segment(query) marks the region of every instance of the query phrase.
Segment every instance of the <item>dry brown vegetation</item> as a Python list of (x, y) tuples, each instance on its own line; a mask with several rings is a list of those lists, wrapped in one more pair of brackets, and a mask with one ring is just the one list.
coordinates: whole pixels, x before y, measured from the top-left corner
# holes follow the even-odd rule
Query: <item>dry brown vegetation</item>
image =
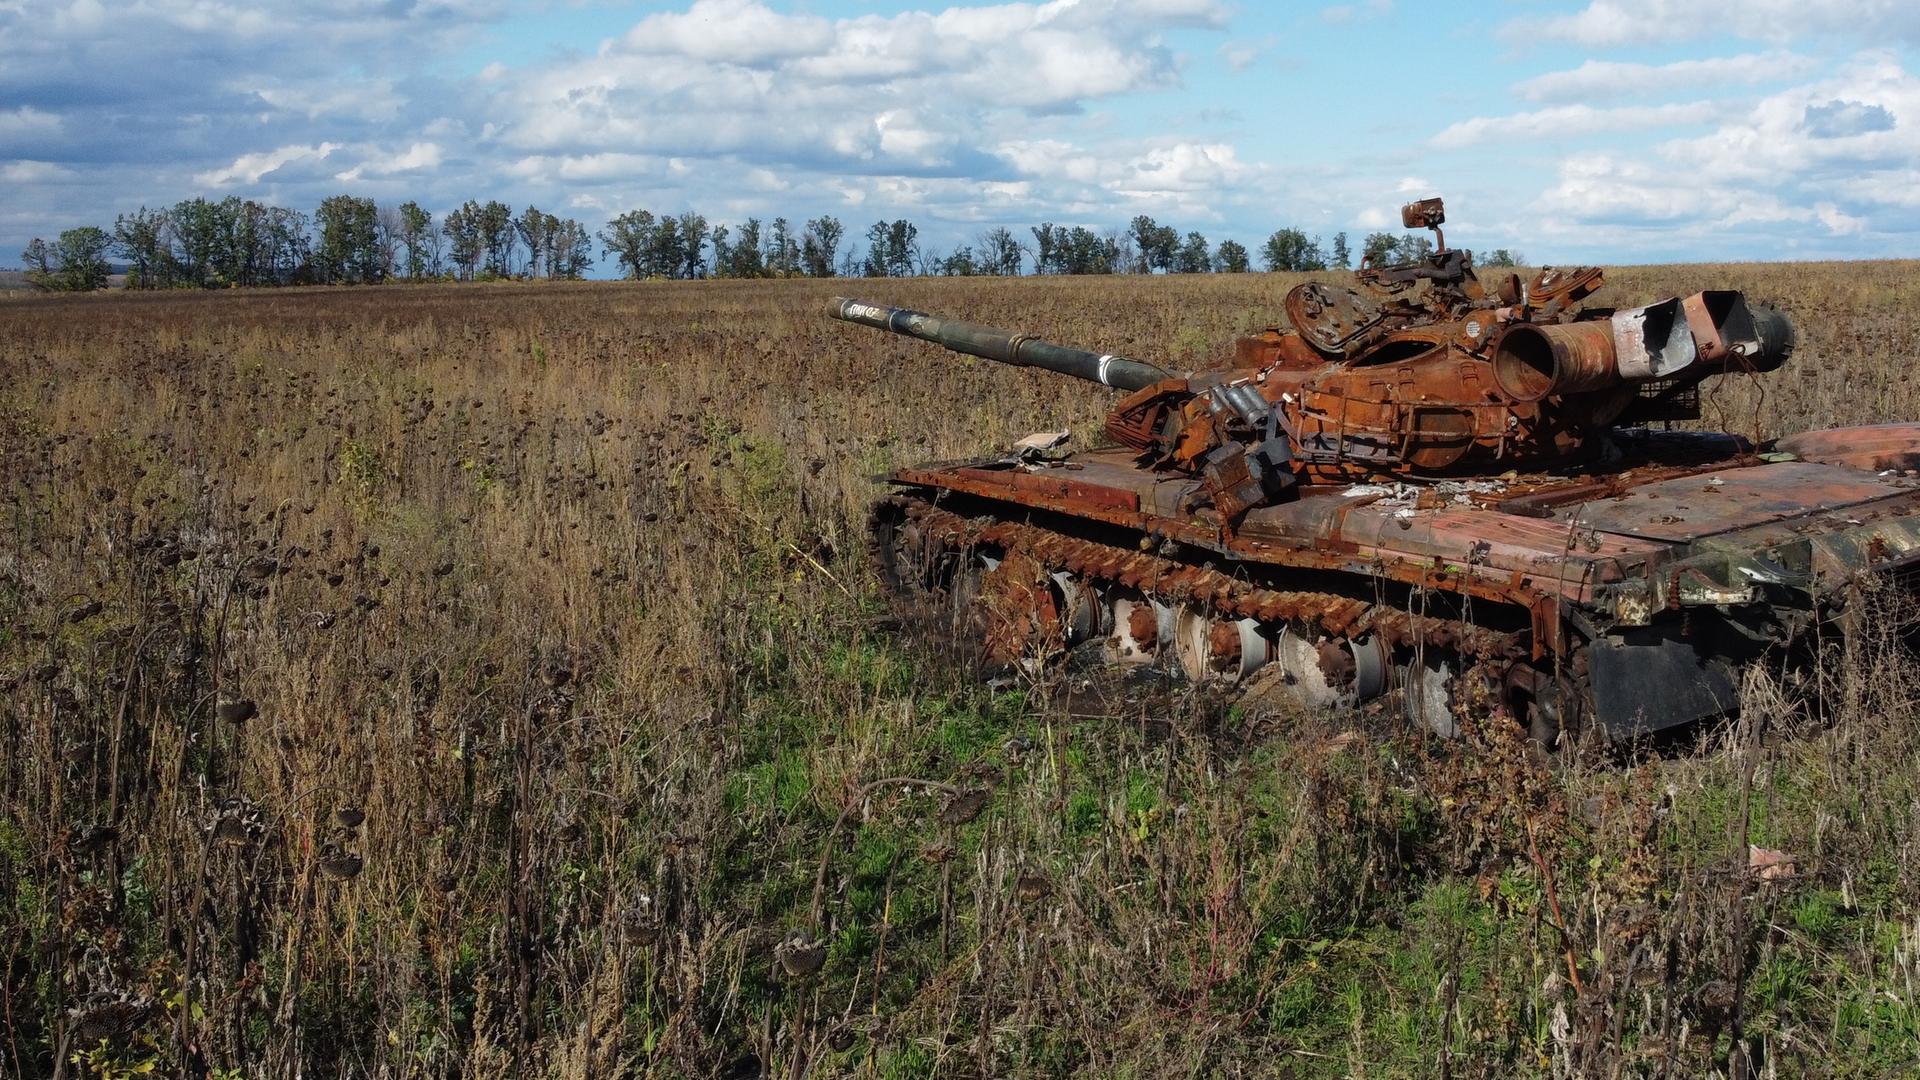
[[(1639, 1075), (1894, 1075), (1920, 1069), (1920, 785), (1909, 669), (1863, 640), (1830, 665), (1834, 717), (1813, 723), (1756, 674), (1748, 716), (1682, 752), (1547, 766), (1497, 726), (1445, 744), (1373, 717), (1254, 717), (1196, 700), (1147, 714), (1075, 715), (1033, 692), (990, 690), (897, 639), (863, 562), (861, 521), (878, 473), (904, 461), (976, 455), (1063, 420), (1090, 434), (1107, 399), (1099, 389), (960, 359), (824, 319), (818, 302), (838, 290), (1186, 365), (1220, 354), (1235, 331), (1272, 321), (1288, 277), (492, 286), (18, 300), (0, 309), (0, 703), (0, 1075), (446, 1076)], [(1609, 295), (1623, 303), (1702, 286), (1738, 287), (1790, 307), (1803, 329), (1800, 355), (1766, 389), (1730, 382), (1707, 409), (1756, 434), (1920, 414), (1909, 362), (1920, 325), (1920, 270), (1909, 263), (1642, 269), (1617, 272)], [(1791, 853), (1791, 875), (1750, 873), (1749, 844)]]

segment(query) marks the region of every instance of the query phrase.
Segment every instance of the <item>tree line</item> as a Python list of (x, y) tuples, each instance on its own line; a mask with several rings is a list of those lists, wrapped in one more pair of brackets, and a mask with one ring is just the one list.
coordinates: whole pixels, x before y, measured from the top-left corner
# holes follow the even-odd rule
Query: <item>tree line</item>
[(580, 222), (528, 207), (516, 213), (504, 203), (469, 201), (438, 219), (414, 201), (383, 207), (370, 198), (342, 195), (325, 198), (313, 214), (237, 198), (184, 200), (172, 206), (118, 215), (111, 230), (89, 225), (64, 231), (52, 242), (34, 238), (20, 255), (30, 280), (60, 291), (103, 288), (114, 268), (108, 256), (118, 257), (125, 269), (128, 288), (195, 288), (522, 278), (576, 279), (594, 264), (593, 234)]
[[(437, 218), (414, 201), (383, 207), (370, 198), (340, 195), (325, 199), (312, 214), (237, 198), (184, 200), (170, 207), (118, 215), (111, 230), (89, 225), (67, 230), (50, 242), (35, 238), (21, 254), (29, 279), (47, 288), (79, 291), (105, 287), (118, 257), (130, 289), (581, 278), (596, 260), (595, 247), (629, 279), (978, 275), (1248, 272), (1254, 255), (1232, 238), (1213, 244), (1198, 230), (1185, 233), (1140, 214), (1123, 229), (1041, 223), (1022, 237), (1003, 225), (944, 250), (921, 242), (917, 225), (906, 219), (876, 221), (865, 232), (863, 249), (830, 214), (796, 224), (785, 217), (714, 225), (696, 211), (658, 215), (642, 208), (619, 214), (595, 234), (579, 222), (528, 206), (517, 213), (501, 201), (469, 201)], [(1257, 253), (1269, 271), (1349, 269), (1353, 255), (1346, 232), (1336, 233), (1329, 244), (1290, 226), (1271, 233)], [(1412, 260), (1433, 250), (1426, 237), (1375, 232), (1363, 238), (1361, 258), (1375, 264)], [(1486, 265), (1515, 265), (1521, 257), (1499, 248)]]

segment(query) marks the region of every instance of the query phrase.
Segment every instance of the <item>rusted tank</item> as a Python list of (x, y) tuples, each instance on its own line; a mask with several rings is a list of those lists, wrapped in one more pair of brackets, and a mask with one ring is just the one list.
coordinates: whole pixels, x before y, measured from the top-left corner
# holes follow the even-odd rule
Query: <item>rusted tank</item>
[(1451, 735), (1470, 703), (1513, 718), (1549, 744), (1578, 729), (1620, 739), (1737, 711), (1743, 665), (1807, 657), (1844, 630), (1864, 584), (1905, 578), (1920, 561), (1920, 423), (1810, 432), (1759, 445), (1736, 435), (1672, 429), (1671, 422), (1699, 419), (1702, 381), (1730, 373), (1765, 374), (1789, 360), (1795, 339), (1787, 316), (1730, 291), (1706, 291), (1624, 311), (1581, 306), (1602, 282), (1598, 268), (1555, 269), (1483, 283), (1466, 251), (1445, 247), (1437, 198), (1404, 207), (1406, 225), (1435, 229), (1437, 249), (1411, 264), (1361, 267), (1354, 284), (1302, 283), (1284, 299), (1290, 327), (1244, 336), (1220, 369), (1189, 372), (879, 305), (835, 298), (828, 314), (1002, 362), (1043, 367), (1125, 390), (1104, 422), (1110, 447), (1066, 454), (1038, 437), (993, 458), (901, 468), (871, 517), (871, 553), (889, 588), (919, 610), (942, 610), (998, 664), (1037, 667), (1091, 652), (1116, 665), (1152, 664), (1200, 682), (1248, 683), (1319, 706), (1399, 699), (1411, 718)]

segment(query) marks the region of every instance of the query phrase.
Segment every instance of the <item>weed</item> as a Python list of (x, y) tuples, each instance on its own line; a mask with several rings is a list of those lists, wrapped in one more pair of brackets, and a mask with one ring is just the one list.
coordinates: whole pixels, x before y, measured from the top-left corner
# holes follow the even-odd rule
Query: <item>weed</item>
[[(1448, 747), (1375, 717), (1235, 714), (1179, 697), (1086, 717), (1041, 693), (987, 690), (938, 656), (900, 643), (861, 559), (874, 475), (908, 462), (989, 453), (1036, 429), (1094, 432), (1111, 399), (1098, 388), (792, 317), (844, 284), (794, 280), (17, 300), (0, 315), (0, 437), (0, 701), (0, 1075), (47, 1075), (65, 1042), (68, 1074), (381, 1075), (1294, 1075), (1905, 1075), (1920, 1045), (1920, 829), (1913, 670), (1878, 650), (1838, 656), (1823, 672), (1845, 705), (1818, 726), (1795, 716), (1703, 735), (1698, 752), (1548, 766), (1491, 734)], [(1920, 278), (1909, 264), (1625, 268), (1600, 301), (1625, 305), (1710, 284), (1789, 302), (1802, 333), (1798, 358), (1770, 381), (1724, 379), (1706, 395), (1708, 416), (1750, 435), (1920, 415), (1920, 395), (1898, 362), (1920, 319)], [(1148, 357), (1206, 361), (1291, 283), (1266, 274), (1173, 279), (887, 282), (881, 299)], [(81, 1045), (74, 1010), (124, 994), (159, 1007)], [(796, 932), (824, 946), (817, 972), (787, 971), (773, 951)], [(1748, 843), (1791, 852), (1794, 874), (1763, 881), (1747, 870)], [(987, 793), (969, 813), (942, 814), (958, 791)], [(245, 698), (258, 715), (224, 720), (217, 703)], [(77, 597), (101, 602), (95, 616), (69, 623)], [(867, 786), (894, 776), (943, 786)]]

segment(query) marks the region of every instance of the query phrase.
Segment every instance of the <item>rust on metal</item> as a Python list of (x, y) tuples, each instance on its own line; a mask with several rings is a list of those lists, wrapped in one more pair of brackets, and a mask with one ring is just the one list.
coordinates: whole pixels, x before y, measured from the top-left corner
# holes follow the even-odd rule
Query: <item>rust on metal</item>
[(1884, 424), (1804, 432), (1776, 440), (1771, 447), (1774, 452), (1789, 454), (1802, 460), (1876, 472), (1893, 471), (1905, 473), (1920, 469), (1920, 423), (1890, 423)]
[[(1103, 424), (1112, 448), (1067, 454), (1036, 444), (1001, 458), (900, 469), (874, 519), (874, 552), (898, 589), (964, 592), (951, 553), (990, 549), (1000, 561), (980, 582), (990, 649), (1005, 658), (1057, 651), (1102, 625), (1148, 653), (1178, 644), (1193, 668), (1245, 673), (1262, 661), (1300, 666), (1299, 650), (1319, 657), (1314, 683), (1406, 688), (1423, 709), (1447, 710), (1454, 682), (1477, 679), (1538, 730), (1558, 730), (1584, 716), (1621, 736), (1715, 714), (1736, 696), (1736, 665), (1798, 648), (1836, 620), (1846, 584), (1867, 573), (1910, 579), (1920, 562), (1920, 422), (1788, 435), (1771, 443), (1670, 427), (1701, 418), (1702, 386), (1715, 377), (1757, 377), (1786, 363), (1796, 344), (1788, 318), (1735, 292), (1710, 289), (1622, 310), (1583, 305), (1604, 283), (1597, 267), (1561, 267), (1481, 283), (1469, 251), (1446, 246), (1442, 201), (1422, 198), (1402, 208), (1406, 227), (1435, 230), (1430, 252), (1394, 265), (1365, 264), (1347, 283), (1305, 282), (1284, 297), (1287, 322), (1242, 336), (1217, 365), (1189, 372), (895, 308), (836, 299), (830, 314), (1008, 364), (1037, 366), (1125, 390)], [(949, 553), (908, 574), (898, 564), (901, 546)]]
[[(1214, 614), (1286, 623), (1310, 623), (1334, 635), (1351, 638), (1371, 631), (1398, 643), (1456, 648), (1476, 656), (1516, 656), (1525, 648), (1516, 637), (1438, 616), (1419, 617), (1360, 598), (1327, 592), (1263, 588), (1208, 567), (1074, 537), (1023, 523), (974, 519), (936, 507), (913, 496), (901, 494), (887, 503), (914, 524), (925, 541), (955, 551), (983, 549), (1018, 553), (1048, 571), (1064, 571), (1196, 607)], [(1147, 608), (1135, 607), (1133, 617), (1145, 621), (1132, 627), (1136, 639), (1151, 642), (1157, 632)], [(1022, 581), (1036, 576), (1028, 567), (1011, 580)], [(1002, 610), (1021, 612), (1020, 604), (1007, 602)]]

